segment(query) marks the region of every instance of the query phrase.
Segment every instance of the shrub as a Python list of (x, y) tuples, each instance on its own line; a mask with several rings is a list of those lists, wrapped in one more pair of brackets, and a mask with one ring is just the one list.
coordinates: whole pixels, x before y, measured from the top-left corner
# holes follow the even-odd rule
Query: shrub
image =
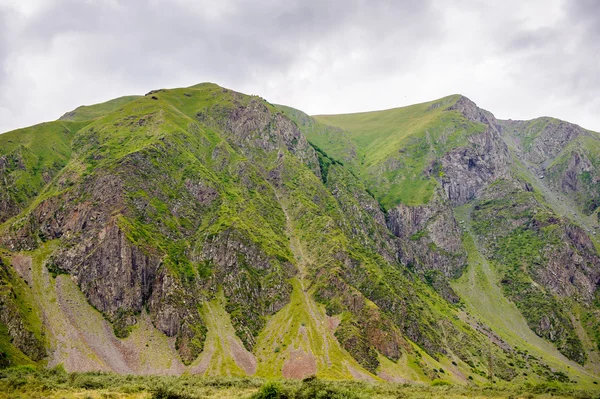
[(152, 399), (194, 399), (190, 396), (182, 393), (179, 393), (165, 387), (159, 387), (153, 391), (152, 395)]
[(293, 397), (297, 399), (311, 399), (315, 398), (324, 399), (360, 399), (364, 397), (358, 394), (353, 390), (340, 385), (336, 386), (330, 383), (319, 381), (316, 377), (312, 376), (305, 379)]
[(272, 382), (267, 382), (262, 386), (258, 392), (251, 397), (253, 399), (287, 399), (289, 396), (284, 392), (282, 388), (278, 383)]

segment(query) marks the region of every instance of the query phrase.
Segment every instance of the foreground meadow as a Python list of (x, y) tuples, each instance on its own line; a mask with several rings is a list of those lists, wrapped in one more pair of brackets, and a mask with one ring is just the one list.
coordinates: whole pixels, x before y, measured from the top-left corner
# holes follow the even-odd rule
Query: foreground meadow
[(378, 383), (326, 381), (310, 378), (300, 381), (267, 381), (256, 378), (206, 378), (188, 375), (178, 377), (166, 376), (129, 376), (106, 373), (68, 373), (61, 369), (43, 370), (26, 367), (20, 367), (0, 371), (0, 399), (45, 398), (50, 399), (164, 399), (231, 398), (266, 399), (307, 399), (311, 398), (328, 399), (364, 399), (368, 398), (395, 399), (407, 399), (428, 398), (432, 399), (487, 398), (533, 399), (556, 398), (600, 399), (600, 390), (582, 390), (555, 383), (517, 386), (454, 386), (435, 383), (431, 386)]

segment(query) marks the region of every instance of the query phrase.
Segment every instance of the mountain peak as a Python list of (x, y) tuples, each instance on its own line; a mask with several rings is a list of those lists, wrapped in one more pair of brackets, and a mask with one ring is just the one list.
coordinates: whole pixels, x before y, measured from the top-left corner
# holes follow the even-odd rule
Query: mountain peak
[(0, 360), (16, 364), (63, 364), (68, 371), (111, 370), (122, 373), (196, 373), (206, 375), (253, 375), (266, 378), (385, 379), (429, 384), (440, 379), (458, 384), (483, 384), (500, 379), (514, 384), (553, 379), (590, 385), (597, 363), (592, 346), (600, 344), (597, 299), (600, 261), (592, 229), (599, 228), (600, 139), (561, 124), (535, 126), (539, 134), (519, 135), (522, 145), (507, 145), (508, 135), (500, 135), (494, 117), (463, 95), (451, 95), (435, 101), (382, 111), (314, 117), (209, 83), (202, 83), (187, 88), (154, 90), (144, 97), (134, 96), (76, 109), (59, 120), (0, 136), (0, 316)]
[(492, 113), (486, 110), (479, 108), (477, 104), (464, 95), (460, 95), (457, 101), (453, 105), (448, 108), (448, 110), (454, 110), (460, 112), (470, 121), (482, 123), (488, 125), (497, 131), (501, 131), (498, 122), (495, 117)]

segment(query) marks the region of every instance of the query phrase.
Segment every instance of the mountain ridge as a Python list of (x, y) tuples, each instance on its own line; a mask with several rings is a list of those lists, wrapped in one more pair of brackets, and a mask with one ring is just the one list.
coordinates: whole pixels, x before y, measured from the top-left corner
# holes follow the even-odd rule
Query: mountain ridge
[[(578, 226), (580, 220), (594, 221), (581, 205), (596, 199), (594, 154), (575, 149), (580, 163), (561, 155), (539, 144), (552, 132), (563, 131), (567, 141), (596, 139), (564, 124), (535, 126), (527, 130), (515, 123), (509, 140), (507, 124), (460, 95), (387, 111), (395, 115), (348, 122), (347, 115), (311, 117), (296, 110), (206, 83), (187, 88), (155, 90), (145, 95), (73, 110), (68, 117), (91, 119), (50, 123), (51, 138), (64, 137), (68, 129), (59, 123), (74, 123), (68, 151), (54, 169), (46, 166), (48, 157), (37, 148), (26, 163), (26, 146), (1, 148), (0, 166), (6, 188), (23, 195), (19, 179), (39, 181), (24, 197), (2, 197), (3, 293), (1, 309), (13, 309), (10, 320), (0, 320), (9, 330), (0, 347), (11, 362), (20, 362), (14, 350), (52, 364), (62, 363), (70, 370), (112, 370), (146, 374), (144, 354), (168, 353), (174, 367), (155, 370), (162, 373), (239, 374), (299, 378), (312, 374), (333, 379), (361, 378), (421, 382), (444, 378), (456, 383), (555, 379), (590, 384), (597, 374), (594, 328), (599, 319), (595, 301), (600, 261), (594, 236)], [(509, 303), (518, 304), (516, 313), (541, 341), (522, 351), (523, 340), (499, 327), (498, 334), (485, 325), (489, 314), (476, 307), (456, 280), (473, 269), (478, 253), (501, 278), (491, 280)], [(148, 349), (130, 349), (134, 359), (98, 352), (91, 338), (70, 342), (61, 337), (61, 325), (48, 325), (50, 313), (81, 330), (68, 307), (69, 297), (59, 290), (70, 280), (70, 292), (81, 291), (85, 313), (109, 329), (105, 339), (117, 348), (144, 330), (165, 341)], [(531, 176), (528, 154), (520, 136), (530, 140), (535, 151), (551, 154), (559, 166), (548, 189), (557, 198), (572, 198), (578, 218), (572, 223), (549, 204)], [(523, 211), (514, 218), (500, 215), (513, 201)], [(463, 206), (472, 206), (468, 232), (459, 216)], [(583, 197), (557, 190), (567, 178)], [(527, 260), (526, 270), (513, 265), (515, 253)], [(529, 252), (518, 252), (524, 238), (535, 244)], [(469, 246), (469, 235), (492, 245)], [(552, 273), (562, 273), (566, 285), (556, 285)], [(488, 237), (490, 229), (504, 231), (507, 235)], [(31, 298), (47, 291), (45, 303)], [(495, 360), (493, 374), (486, 365), (490, 356)]]

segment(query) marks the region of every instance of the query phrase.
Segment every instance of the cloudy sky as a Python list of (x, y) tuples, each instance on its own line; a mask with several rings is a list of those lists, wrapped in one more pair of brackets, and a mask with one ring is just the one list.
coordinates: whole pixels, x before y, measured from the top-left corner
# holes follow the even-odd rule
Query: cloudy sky
[(53, 119), (80, 105), (96, 103), (126, 94), (143, 94), (155, 88), (188, 86), (208, 80), (247, 94), (258, 94), (272, 102), (294, 106), (311, 114), (351, 112), (390, 108), (434, 99), (453, 93), (462, 93), (500, 118), (527, 119), (544, 115), (556, 116), (600, 132), (600, 0), (507, 0), (500, 2), (481, 0), (329, 0), (23, 0), (0, 0), (0, 132)]

